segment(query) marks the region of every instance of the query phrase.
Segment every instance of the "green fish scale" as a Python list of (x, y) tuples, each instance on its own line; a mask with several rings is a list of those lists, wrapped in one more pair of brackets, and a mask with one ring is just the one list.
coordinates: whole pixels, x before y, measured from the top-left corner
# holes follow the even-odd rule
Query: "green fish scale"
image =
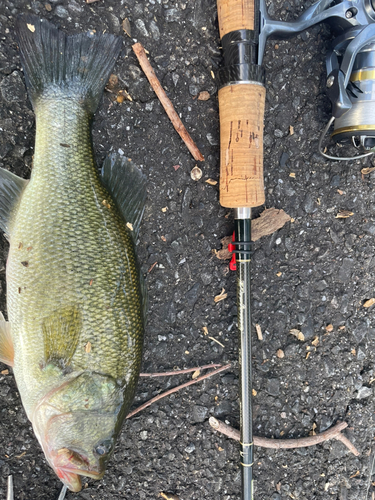
[(71, 358), (61, 360), (75, 372), (87, 370), (110, 375), (126, 387), (124, 396), (128, 404), (132, 399), (140, 366), (143, 338), (142, 302), (139, 283), (139, 278), (132, 236), (109, 194), (102, 185), (94, 163), (89, 127), (90, 117), (77, 100), (57, 97), (55, 92), (53, 97), (40, 99), (35, 106), (37, 128), (34, 160), (31, 179), (24, 192), (11, 225), (10, 249), (7, 267), (7, 292), (8, 312), (15, 348), (14, 372), (25, 408), (29, 415), (38, 400), (55, 386), (60, 385), (63, 375), (59, 369), (54, 376), (45, 367), (49, 360), (48, 346), (56, 344), (59, 348), (59, 337), (46, 340), (46, 329), (42, 327), (47, 323), (47, 337), (57, 335), (54, 326), (59, 324), (58, 319), (69, 311), (78, 311), (80, 322), (77, 340), (74, 328), (68, 328), (68, 346), (77, 341), (77, 346)]

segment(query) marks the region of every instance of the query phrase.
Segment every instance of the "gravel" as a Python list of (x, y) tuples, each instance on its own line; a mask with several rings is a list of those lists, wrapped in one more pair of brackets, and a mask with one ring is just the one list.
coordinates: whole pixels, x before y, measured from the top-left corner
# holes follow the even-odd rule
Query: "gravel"
[[(133, 500), (159, 498), (161, 492), (171, 492), (183, 500), (237, 500), (240, 496), (239, 445), (211, 430), (207, 420), (213, 415), (239, 428), (239, 378), (235, 273), (228, 272), (228, 262), (217, 259), (213, 251), (221, 248), (220, 240), (233, 232), (233, 213), (219, 204), (219, 186), (206, 183), (207, 179), (219, 180), (219, 123), (216, 80), (212, 77), (220, 61), (216, 2), (156, 0), (105, 0), (89, 4), (75, 0), (50, 0), (48, 11), (44, 2), (25, 0), (2, 0), (0, 10), (0, 166), (28, 178), (34, 152), (35, 119), (25, 89), (13, 28), (16, 14), (28, 11), (44, 16), (71, 34), (92, 29), (120, 34), (125, 42), (114, 71), (133, 100), (117, 103), (107, 91), (93, 122), (93, 143), (99, 166), (110, 151), (121, 151), (139, 165), (148, 178), (148, 199), (137, 250), (142, 271), (147, 277), (149, 312), (142, 371), (154, 372), (231, 361), (232, 369), (157, 402), (126, 422), (104, 479), (98, 482), (88, 479), (81, 494), (67, 493), (67, 500), (78, 498)], [(318, 138), (330, 116), (330, 104), (325, 92), (325, 59), (332, 37), (329, 26), (317, 26), (290, 40), (268, 41), (264, 61), (267, 89), (264, 140), (264, 176), (267, 207), (282, 208), (294, 219), (276, 233), (255, 242), (252, 266), (253, 324), (261, 325), (263, 342), (253, 333), (254, 433), (277, 439), (304, 437), (345, 420), (348, 424), (345, 434), (361, 452), (357, 458), (336, 440), (298, 450), (255, 449), (254, 478), (256, 499), (341, 500), (370, 500), (375, 492), (373, 472), (375, 408), (373, 393), (375, 329), (373, 325), (373, 308), (363, 308), (363, 303), (374, 296), (375, 174), (361, 175), (361, 168), (371, 166), (371, 158), (347, 163), (327, 161), (317, 153)], [(16, 499), (57, 499), (61, 486), (45, 460), (25, 416), (11, 371), (0, 376), (0, 498), (5, 498), (7, 475), (13, 474)], [(177, 134), (140, 69), (131, 48), (135, 39), (143, 44), (160, 81), (205, 158), (202, 179), (193, 182), (189, 174), (196, 164)], [(189, 379), (189, 375), (155, 379), (141, 378), (134, 404), (134, 408), (159, 393)], [(313, 2), (274, 0), (270, 6), (272, 18), (292, 20)], [(0, 309), (5, 312), (5, 273), (0, 273)], [(8, 248), (6, 240), (1, 235), (0, 270), (5, 266)], [(134, 39), (124, 33), (120, 24), (128, 17)], [(292, 328), (303, 332), (305, 341), (298, 340), (289, 333)], [(206, 102), (196, 99), (199, 92), (208, 91), (211, 97)], [(215, 304), (214, 299), (224, 288), (228, 298)], [(344, 220), (335, 217), (343, 209), (354, 213)], [(253, 210), (256, 218), (264, 207)]]

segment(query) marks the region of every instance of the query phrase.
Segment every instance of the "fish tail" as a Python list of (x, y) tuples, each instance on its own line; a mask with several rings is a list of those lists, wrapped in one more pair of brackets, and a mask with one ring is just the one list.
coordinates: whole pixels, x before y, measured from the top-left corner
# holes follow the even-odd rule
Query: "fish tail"
[(24, 73), (30, 99), (34, 108), (40, 98), (56, 95), (57, 88), (61, 90), (61, 95), (82, 100), (88, 111), (93, 114), (98, 105), (106, 83), (121, 50), (122, 38), (109, 34), (97, 33), (91, 30), (86, 33), (68, 36), (46, 20), (30, 14), (19, 15), (16, 21), (16, 31)]

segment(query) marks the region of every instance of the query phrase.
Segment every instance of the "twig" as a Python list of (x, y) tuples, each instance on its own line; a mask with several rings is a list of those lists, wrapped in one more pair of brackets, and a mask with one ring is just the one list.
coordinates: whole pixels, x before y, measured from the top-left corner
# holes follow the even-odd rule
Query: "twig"
[(229, 368), (231, 365), (230, 363), (228, 364), (201, 376), (194, 380), (190, 380), (190, 381), (180, 385), (161, 394), (155, 397), (148, 401), (129, 413), (126, 418), (129, 418), (133, 416), (137, 413), (149, 406), (155, 402), (171, 394), (176, 392), (181, 389), (187, 387), (191, 385), (199, 382), (207, 378), (217, 374)]
[(140, 65), (149, 81), (152, 87), (164, 108), (174, 127), (185, 143), (195, 160), (200, 161), (205, 161), (203, 156), (187, 131), (161, 85), (147, 57), (143, 47), (140, 43), (137, 43), (132, 46), (133, 50), (137, 57)]
[[(333, 438), (338, 439), (343, 442), (353, 454), (357, 456), (360, 454), (354, 446), (346, 437), (341, 434), (341, 431), (349, 425), (345, 422), (339, 422), (333, 427), (319, 434), (303, 438), (291, 439), (271, 439), (254, 436), (254, 444), (261, 447), (277, 449), (285, 449), (298, 448), (312, 446)], [(209, 422), (214, 429), (238, 441), (240, 440), (240, 432), (237, 430), (213, 417), (210, 417)]]
[(342, 442), (355, 456), (359, 456), (360, 454), (359, 452), (346, 436), (344, 436), (344, 435), (340, 433), (334, 438)]
[(190, 372), (194, 372), (194, 371), (207, 369), (219, 367), (222, 366), (219, 364), (208, 364), (210, 365), (206, 365), (194, 368), (190, 368), (181, 370), (175, 370), (167, 372), (157, 373), (140, 373), (140, 377), (148, 377), (152, 378), (153, 377), (170, 376), (188, 373)]

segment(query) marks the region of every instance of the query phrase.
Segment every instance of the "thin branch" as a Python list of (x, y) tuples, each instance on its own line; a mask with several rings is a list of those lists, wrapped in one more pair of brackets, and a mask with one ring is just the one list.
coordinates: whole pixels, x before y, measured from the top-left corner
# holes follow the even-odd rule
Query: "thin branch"
[(175, 129), (183, 140), (196, 161), (205, 161), (203, 156), (189, 134), (186, 129), (161, 85), (147, 57), (143, 47), (140, 43), (136, 43), (132, 47), (133, 50), (138, 59), (140, 65), (166, 112), (172, 123)]
[(228, 364), (201, 376), (194, 380), (190, 380), (190, 381), (180, 385), (161, 394), (155, 397), (148, 401), (129, 413), (126, 418), (129, 418), (133, 416), (137, 413), (141, 411), (155, 402), (171, 394), (176, 392), (181, 389), (189, 386), (219, 373), (231, 367), (231, 363)]
[(222, 365), (218, 364), (208, 364), (210, 365), (206, 365), (194, 368), (190, 368), (181, 370), (175, 370), (167, 372), (157, 373), (140, 373), (140, 377), (150, 377), (150, 378), (154, 377), (171, 376), (193, 372), (198, 370), (202, 370), (207, 369), (219, 367)]
[[(257, 446), (275, 449), (288, 449), (312, 446), (333, 438), (338, 439), (346, 445), (351, 452), (357, 456), (360, 454), (354, 446), (346, 437), (341, 434), (341, 431), (349, 425), (345, 422), (339, 422), (333, 427), (319, 434), (303, 438), (291, 439), (271, 439), (254, 436), (254, 445)], [(208, 423), (216, 430), (235, 440), (240, 441), (240, 432), (237, 430), (211, 416)]]

